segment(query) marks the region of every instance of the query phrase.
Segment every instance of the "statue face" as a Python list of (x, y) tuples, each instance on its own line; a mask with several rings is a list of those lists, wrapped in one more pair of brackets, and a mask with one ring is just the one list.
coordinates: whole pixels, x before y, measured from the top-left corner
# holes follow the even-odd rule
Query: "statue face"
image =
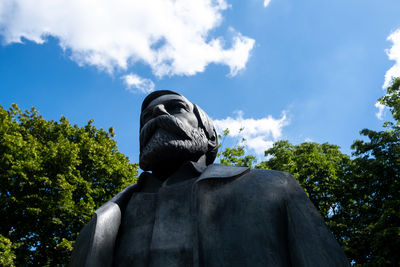
[(163, 95), (153, 100), (143, 111), (141, 115), (141, 119), (142, 127), (140, 133), (140, 158), (139, 162), (140, 166), (143, 170), (149, 170), (159, 172), (176, 170), (184, 161), (190, 160), (194, 161), (207, 152), (208, 148), (208, 140), (203, 129), (199, 127), (199, 123), (197, 118), (193, 111), (193, 104), (183, 97), (178, 95)]
[(193, 104), (189, 102), (186, 98), (178, 95), (163, 95), (153, 100), (143, 111), (141, 115), (141, 119), (144, 126), (148, 121), (158, 116), (163, 115), (171, 115), (175, 117), (188, 126), (194, 127), (198, 128), (198, 122), (197, 118), (193, 112)]

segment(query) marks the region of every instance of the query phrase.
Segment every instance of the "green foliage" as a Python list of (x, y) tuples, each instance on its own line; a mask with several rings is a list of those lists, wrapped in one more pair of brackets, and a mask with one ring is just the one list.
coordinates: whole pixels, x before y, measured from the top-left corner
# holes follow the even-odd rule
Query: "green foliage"
[(350, 252), (349, 250), (350, 257), (354, 258), (357, 263), (372, 266), (394, 266), (400, 263), (400, 256), (397, 249), (400, 245), (400, 200), (399, 196), (400, 188), (400, 132), (394, 129), (378, 132), (366, 129), (363, 129), (360, 134), (369, 137), (368, 141), (356, 140), (351, 147), (355, 150), (352, 155), (356, 156), (352, 173), (354, 186), (351, 192), (352, 197), (356, 203), (348, 213), (347, 221), (352, 233), (356, 233), (351, 237), (352, 245)]
[[(50, 266), (67, 263), (78, 233), (83, 226), (91, 217), (96, 209), (122, 189), (136, 180), (138, 164), (130, 164), (128, 158), (118, 151), (112, 127), (107, 131), (96, 129), (90, 120), (85, 127), (72, 126), (64, 116), (57, 122), (44, 120), (35, 109), (23, 112), (14, 104), (8, 112), (0, 106), (0, 218), (1, 216), (0, 230), (3, 253), (10, 255), (6, 257), (18, 266), (28, 265)], [(18, 244), (15, 248), (10, 244)]]
[(7, 238), (0, 234), (0, 266), (8, 267), (15, 266), (14, 264), (15, 256), (14, 250), (16, 247), (17, 246), (13, 245), (11, 241)]
[(378, 99), (379, 102), (389, 108), (395, 121), (396, 121), (396, 125), (399, 126), (400, 122), (400, 77), (393, 79), (393, 82), (391, 86), (390, 86), (386, 89), (387, 93), (382, 97)]
[(349, 251), (350, 257), (354, 258), (357, 264), (368, 266), (398, 266), (400, 262), (400, 255), (397, 250), (400, 245), (400, 131), (399, 123), (400, 118), (400, 79), (396, 78), (391, 86), (387, 88), (387, 94), (378, 100), (389, 108), (393, 116), (395, 123), (385, 121), (386, 131), (376, 131), (365, 129), (360, 132), (363, 136), (367, 137), (368, 141), (358, 140), (354, 141), (352, 148), (354, 152), (353, 182), (354, 186), (351, 194), (356, 204), (349, 211), (346, 219), (353, 234), (351, 251)]
[[(242, 138), (239, 144), (232, 148), (226, 147), (222, 152), (218, 152), (217, 156), (220, 160), (220, 164), (231, 166), (243, 166), (252, 167), (252, 166), (256, 161), (256, 157), (252, 155), (245, 155), (245, 148), (244, 144), (245, 140), (246, 139)], [(222, 136), (218, 134), (218, 138), (220, 139), (219, 149), (221, 149), (225, 140), (226, 137), (229, 136), (229, 129), (225, 129)], [(243, 128), (241, 128), (240, 131), (243, 131)]]

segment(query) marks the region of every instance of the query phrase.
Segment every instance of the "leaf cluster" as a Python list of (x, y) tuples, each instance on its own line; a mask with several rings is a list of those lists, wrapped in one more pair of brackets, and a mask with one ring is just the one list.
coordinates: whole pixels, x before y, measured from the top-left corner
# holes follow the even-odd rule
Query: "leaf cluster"
[[(220, 164), (231, 166), (241, 166), (252, 167), (256, 161), (256, 157), (252, 155), (247, 155), (245, 152), (245, 147), (244, 142), (246, 141), (243, 137), (238, 144), (232, 148), (228, 147), (225, 147), (222, 152), (218, 152), (217, 157), (220, 161)], [(229, 134), (229, 129), (225, 129), (223, 132), (223, 135), (218, 135), (219, 141), (220, 139), (219, 146), (220, 151), (223, 146), (224, 142), (226, 138)], [(239, 131), (243, 131), (242, 127)]]

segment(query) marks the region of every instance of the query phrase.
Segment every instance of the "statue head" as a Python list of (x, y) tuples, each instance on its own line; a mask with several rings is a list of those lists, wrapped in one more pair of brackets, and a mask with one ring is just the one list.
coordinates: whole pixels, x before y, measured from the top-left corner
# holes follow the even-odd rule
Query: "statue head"
[(140, 120), (140, 154), (139, 165), (143, 170), (158, 173), (170, 174), (181, 166), (186, 161), (198, 161), (201, 157), (205, 157), (206, 165), (211, 164), (215, 160), (218, 148), (218, 140), (216, 132), (211, 120), (201, 108), (187, 100), (186, 98), (176, 92), (165, 90), (160, 90), (149, 94), (144, 100), (142, 104)]

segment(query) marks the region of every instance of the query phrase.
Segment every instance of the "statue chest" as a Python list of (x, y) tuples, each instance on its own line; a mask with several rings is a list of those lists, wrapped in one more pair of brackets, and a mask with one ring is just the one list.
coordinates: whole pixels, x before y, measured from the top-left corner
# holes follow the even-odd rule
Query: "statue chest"
[(192, 199), (192, 186), (195, 180), (195, 178), (175, 185), (160, 187), (157, 193), (135, 193), (130, 200), (123, 218), (121, 224), (114, 254), (114, 262), (121, 266), (147, 267), (170, 266), (191, 266), (193, 262), (193, 231), (191, 203)]

